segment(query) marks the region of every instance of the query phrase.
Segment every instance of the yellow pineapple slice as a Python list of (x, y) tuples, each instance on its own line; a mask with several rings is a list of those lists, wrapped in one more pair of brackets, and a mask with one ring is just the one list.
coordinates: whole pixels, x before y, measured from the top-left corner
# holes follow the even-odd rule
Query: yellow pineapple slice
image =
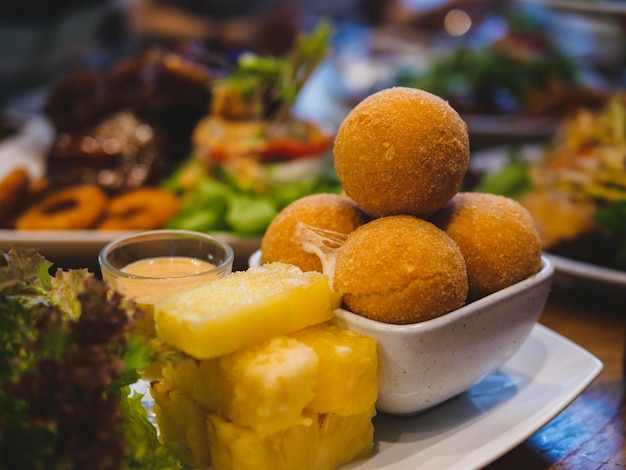
[[(376, 409), (373, 403), (369, 409), (357, 414), (344, 416), (332, 414), (324, 414), (318, 415), (318, 424), (320, 428), (320, 445), (316, 458), (316, 469), (333, 469), (345, 464), (367, 456), (371, 453), (374, 445), (374, 426), (372, 420), (376, 414)], [(207, 433), (211, 433), (212, 429), (207, 426)]]
[(231, 423), (216, 414), (209, 414), (207, 427), (214, 470), (333, 470), (344, 464), (368, 455), (373, 447), (373, 431), (372, 418), (375, 414), (374, 405), (362, 413), (346, 416), (330, 414), (315, 415), (311, 423), (307, 425), (297, 425), (266, 436), (260, 436), (249, 428)]
[(376, 402), (378, 395), (377, 362), (377, 340), (332, 325), (318, 324), (288, 335), (314, 349), (319, 358), (319, 370), (314, 391), (314, 398), (306, 408), (313, 413), (333, 413), (343, 415), (360, 413), (370, 408)]
[(164, 299), (155, 305), (155, 320), (157, 333), (163, 340), (198, 359), (206, 359), (229, 353), (243, 347), (271, 337), (293, 332), (313, 324), (324, 322), (332, 317), (332, 309), (338, 306), (340, 298), (330, 287), (327, 276), (318, 272), (303, 272), (295, 266), (282, 263), (269, 263), (229, 275), (201, 286)]
[(318, 357), (313, 349), (294, 339), (284, 336), (279, 336), (214, 359), (196, 361), (190, 358), (166, 365), (163, 370), (163, 378), (174, 387), (187, 393), (208, 410), (215, 412), (240, 425), (249, 427), (259, 434), (264, 435), (298, 424), (310, 423), (310, 418), (303, 414), (305, 406), (313, 399), (313, 391), (318, 374)]
[(155, 402), (154, 410), (160, 435), (160, 440), (165, 443), (180, 460), (184, 464), (192, 468), (208, 468), (211, 462), (211, 457), (208, 442), (206, 416), (208, 412), (185, 393), (175, 389), (169, 384), (161, 380), (151, 382), (151, 393)]

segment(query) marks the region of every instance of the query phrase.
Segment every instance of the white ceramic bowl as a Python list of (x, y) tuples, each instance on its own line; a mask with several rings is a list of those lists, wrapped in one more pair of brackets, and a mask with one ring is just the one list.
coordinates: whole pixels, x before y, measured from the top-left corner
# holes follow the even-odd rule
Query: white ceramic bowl
[(407, 325), (394, 325), (377, 322), (341, 309), (334, 311), (339, 323), (346, 328), (377, 339), (379, 344), (379, 396), (376, 409), (383, 412), (400, 415), (414, 414), (443, 402), (465, 391), (493, 372), (517, 351), (530, 334), (541, 313), (550, 290), (554, 269), (547, 259), (543, 258), (540, 272), (529, 278), (440, 317), (424, 322)]
[[(371, 320), (343, 309), (335, 309), (336, 322), (345, 328), (377, 339), (379, 346), (379, 395), (377, 403), (377, 411), (397, 415), (412, 415), (441, 403), (467, 390), (496, 370), (517, 351), (530, 334), (540, 316), (549, 293), (554, 272), (553, 264), (543, 256), (541, 269), (536, 275), (435, 319), (408, 325), (394, 325)], [(259, 265), (261, 255), (257, 252), (250, 257), (250, 265)]]

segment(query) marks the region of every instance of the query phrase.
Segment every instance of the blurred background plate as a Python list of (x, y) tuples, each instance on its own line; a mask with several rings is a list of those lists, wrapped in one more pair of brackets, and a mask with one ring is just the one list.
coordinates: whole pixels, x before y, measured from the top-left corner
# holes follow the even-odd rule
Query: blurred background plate
[(626, 14), (626, 3), (618, 0), (613, 1), (607, 0), (523, 0), (528, 3), (534, 3), (555, 9), (583, 13), (608, 14)]
[(468, 126), (471, 150), (481, 150), (487, 148), (547, 141), (553, 137), (559, 126), (561, 120), (557, 118), (537, 116), (509, 115), (463, 114), (461, 116)]
[[(128, 235), (129, 231), (107, 231), (85, 230), (59, 231), (32, 231), (0, 230), (0, 250), (7, 251), (12, 246), (22, 246), (38, 248), (39, 252), (58, 267), (69, 269), (86, 268), (91, 271), (100, 274), (97, 259), (99, 251), (107, 244), (119, 236)], [(234, 270), (247, 269), (248, 259), (252, 253), (260, 248), (260, 239), (236, 237), (227, 233), (214, 233), (232, 245), (235, 255)]]
[(626, 272), (595, 265), (552, 254), (546, 253), (546, 255), (554, 265), (555, 269), (555, 274), (554, 283), (560, 287), (569, 288), (583, 288), (587, 290), (606, 294), (626, 296)]

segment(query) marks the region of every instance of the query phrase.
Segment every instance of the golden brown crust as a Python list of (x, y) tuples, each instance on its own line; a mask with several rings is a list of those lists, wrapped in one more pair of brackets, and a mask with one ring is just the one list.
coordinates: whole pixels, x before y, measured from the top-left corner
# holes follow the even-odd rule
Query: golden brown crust
[(84, 185), (65, 188), (51, 193), (25, 211), (16, 220), (16, 228), (20, 230), (63, 230), (92, 228), (103, 214), (107, 203), (107, 198), (103, 190), (96, 186), (90, 185)]
[(397, 324), (407, 324), (426, 320), (442, 315), (458, 308), (464, 304), (468, 290), (467, 276), (464, 260), (458, 247), (444, 232), (429, 222), (412, 216), (400, 215), (375, 219), (352, 232), (340, 250), (337, 259), (333, 284), (336, 291), (342, 294), (344, 303), (350, 311), (378, 321)]
[(541, 246), (539, 236), (533, 219), (530, 214), (519, 202), (500, 195), (467, 192), (457, 194), (443, 209), (433, 216), (432, 221), (446, 232), (459, 246), (466, 262), (468, 274), (470, 300), (474, 300), (507, 287), (536, 273), (541, 266)]
[(160, 228), (179, 211), (180, 203), (176, 196), (164, 189), (146, 187), (133, 190), (113, 198), (108, 205), (104, 220), (98, 225), (98, 229), (105, 230), (146, 230)]
[(295, 201), (284, 208), (272, 221), (263, 236), (261, 246), (262, 262), (282, 262), (295, 265), (304, 271), (315, 271), (322, 272), (322, 265), (317, 255), (304, 251), (301, 245), (301, 240), (297, 234), (297, 225), (299, 221), (324, 230), (345, 234), (349, 233), (369, 220), (369, 216), (354, 202), (340, 195), (323, 193), (306, 196)]
[(339, 129), (334, 143), (335, 169), (346, 194), (374, 216), (410, 214), (422, 217), (429, 216), (446, 204), (460, 188), (469, 160), (469, 141), (466, 124), (449, 104), (441, 98), (421, 90), (401, 87), (395, 87), (380, 91), (362, 101), (346, 116)]

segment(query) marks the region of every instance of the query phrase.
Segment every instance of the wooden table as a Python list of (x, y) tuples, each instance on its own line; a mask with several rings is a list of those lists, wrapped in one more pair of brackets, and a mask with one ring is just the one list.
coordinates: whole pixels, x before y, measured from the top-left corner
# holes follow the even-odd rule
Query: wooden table
[(623, 363), (626, 317), (626, 292), (609, 295), (604, 292), (586, 292), (582, 289), (566, 289), (557, 285), (553, 288), (539, 322), (586, 349), (603, 362), (605, 368), (587, 390), (553, 420), (522, 444), (486, 468), (490, 470), (539, 469), (600, 469), (604, 470), (619, 469), (623, 470), (626, 466), (626, 408)]

